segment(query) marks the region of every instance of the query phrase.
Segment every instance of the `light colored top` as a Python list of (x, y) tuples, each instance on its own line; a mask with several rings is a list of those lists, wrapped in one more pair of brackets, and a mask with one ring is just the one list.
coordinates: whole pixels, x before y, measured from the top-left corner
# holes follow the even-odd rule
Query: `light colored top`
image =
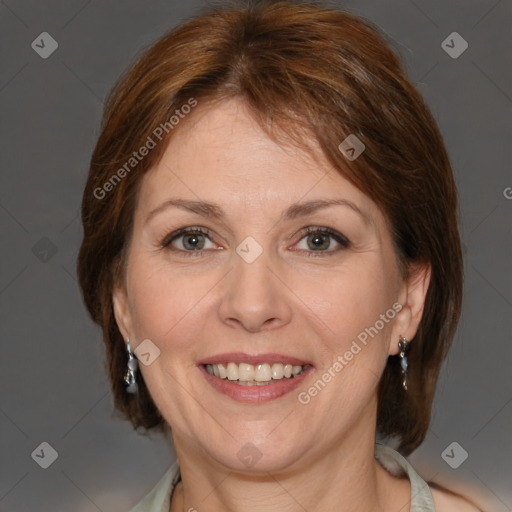
[[(435, 512), (435, 508), (432, 496), (428, 485), (414, 470), (407, 460), (397, 452), (391, 448), (380, 444), (376, 444), (375, 451), (375, 457), (386, 470), (396, 476), (401, 475), (408, 476), (411, 484), (411, 501), (410, 512)], [(155, 486), (130, 512), (169, 512), (171, 494), (179, 471), (179, 467), (176, 461), (169, 469)]]

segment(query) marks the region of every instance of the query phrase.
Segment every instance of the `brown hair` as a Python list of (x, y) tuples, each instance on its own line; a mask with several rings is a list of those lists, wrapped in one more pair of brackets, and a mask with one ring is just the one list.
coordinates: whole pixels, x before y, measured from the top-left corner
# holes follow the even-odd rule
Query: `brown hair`
[[(139, 374), (139, 395), (127, 394), (122, 380), (127, 361), (125, 345), (114, 318), (112, 303), (113, 283), (121, 282), (141, 176), (158, 162), (174, 129), (169, 119), (187, 103), (218, 101), (235, 96), (242, 98), (269, 134), (279, 128), (282, 134), (306, 145), (305, 131), (312, 134), (335, 169), (373, 199), (385, 215), (393, 236), (397, 257), (405, 276), (413, 263), (430, 263), (432, 272), (422, 320), (409, 352), (409, 392), (402, 391), (398, 358), (390, 357), (379, 386), (377, 428), (381, 434), (399, 438), (401, 453), (408, 454), (422, 442), (427, 431), (439, 368), (453, 337), (460, 312), (462, 292), (462, 258), (458, 231), (456, 189), (447, 152), (435, 121), (419, 93), (408, 80), (402, 64), (376, 26), (358, 17), (329, 7), (300, 2), (280, 1), (237, 7), (214, 8), (171, 31), (150, 48), (116, 85), (106, 105), (101, 131), (92, 159), (82, 204), (83, 239), (78, 258), (78, 274), (84, 300), (92, 319), (102, 327), (115, 405), (137, 427), (165, 429), (165, 423)], [(337, 147), (350, 134), (354, 134), (366, 145), (363, 154), (349, 162)], [(122, 173), (121, 168), (154, 134), (159, 126), (163, 136), (144, 158)]]

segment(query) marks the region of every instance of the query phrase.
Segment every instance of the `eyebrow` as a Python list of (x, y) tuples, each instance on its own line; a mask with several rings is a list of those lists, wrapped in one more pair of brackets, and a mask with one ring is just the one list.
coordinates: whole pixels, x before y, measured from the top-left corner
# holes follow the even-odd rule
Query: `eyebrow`
[[(334, 206), (343, 206), (348, 207), (361, 216), (366, 223), (374, 225), (375, 223), (373, 218), (351, 201), (344, 199), (323, 199), (304, 202), (299, 202), (291, 205), (280, 215), (280, 221), (285, 220), (291, 220), (311, 214), (319, 210)], [(167, 200), (149, 213), (144, 222), (145, 224), (158, 214), (172, 207), (176, 207), (199, 215), (204, 217), (222, 220), (227, 216), (219, 205), (204, 201), (199, 201), (180, 199), (176, 199)]]

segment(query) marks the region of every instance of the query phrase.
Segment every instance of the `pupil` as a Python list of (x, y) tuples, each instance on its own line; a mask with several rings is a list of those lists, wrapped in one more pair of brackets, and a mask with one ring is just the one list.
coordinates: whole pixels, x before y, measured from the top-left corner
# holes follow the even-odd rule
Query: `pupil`
[(193, 234), (185, 238), (185, 246), (188, 246), (188, 248), (197, 249), (202, 247), (200, 236), (202, 236), (198, 234)]
[(319, 248), (328, 248), (329, 244), (329, 242), (328, 238), (323, 235), (319, 234), (315, 234), (313, 235), (312, 236), (311, 241), (314, 247)]

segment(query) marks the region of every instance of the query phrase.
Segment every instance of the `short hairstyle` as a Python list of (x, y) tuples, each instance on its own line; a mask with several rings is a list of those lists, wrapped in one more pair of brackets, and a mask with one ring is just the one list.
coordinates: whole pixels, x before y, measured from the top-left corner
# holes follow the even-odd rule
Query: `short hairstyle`
[[(200, 105), (235, 97), (242, 99), (268, 136), (286, 138), (305, 147), (312, 136), (336, 171), (370, 197), (382, 210), (392, 234), (397, 261), (405, 278), (416, 263), (431, 265), (431, 278), (421, 322), (409, 351), (408, 392), (402, 390), (399, 357), (390, 355), (378, 388), (377, 432), (399, 440), (399, 450), (406, 456), (423, 441), (429, 425), (438, 372), (454, 335), (461, 309), (463, 270), (457, 218), (457, 194), (449, 159), (438, 126), (418, 91), (407, 78), (406, 71), (384, 34), (372, 23), (349, 13), (314, 3), (281, 1), (213, 7), (174, 29), (149, 48), (116, 84), (105, 107), (101, 130), (92, 158), (82, 203), (83, 240), (79, 252), (77, 270), (84, 301), (93, 320), (102, 327), (115, 406), (137, 428), (166, 430), (167, 424), (156, 407), (141, 376), (137, 375), (139, 394), (126, 394), (123, 378), (127, 361), (125, 344), (115, 320), (112, 303), (113, 286), (123, 280), (137, 198), (142, 176), (159, 162), (170, 138), (187, 120), (176, 123), (171, 119), (195, 102)], [(356, 159), (347, 159), (338, 146), (352, 133), (364, 143), (365, 151)], [(142, 160), (130, 161), (134, 152), (151, 141), (157, 142)]]

